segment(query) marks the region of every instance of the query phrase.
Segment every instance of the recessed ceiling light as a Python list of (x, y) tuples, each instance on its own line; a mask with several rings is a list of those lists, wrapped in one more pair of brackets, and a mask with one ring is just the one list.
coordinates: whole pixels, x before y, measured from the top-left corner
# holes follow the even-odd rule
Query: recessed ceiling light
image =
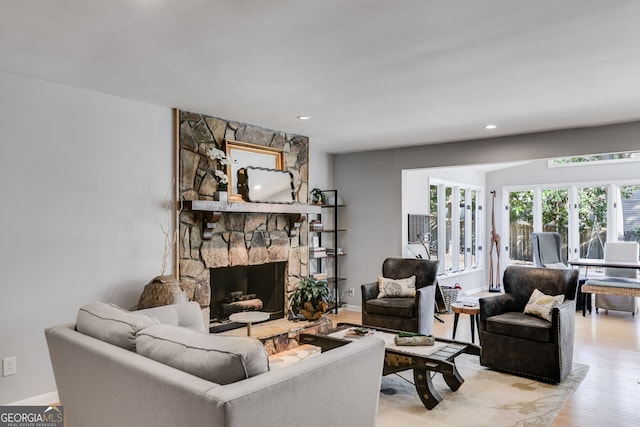
[(483, 127), (488, 130), (495, 129), (498, 127), (494, 124), (488, 124)]
[(298, 119), (303, 120), (307, 120), (311, 119), (311, 116), (305, 115), (301, 115), (297, 116)]

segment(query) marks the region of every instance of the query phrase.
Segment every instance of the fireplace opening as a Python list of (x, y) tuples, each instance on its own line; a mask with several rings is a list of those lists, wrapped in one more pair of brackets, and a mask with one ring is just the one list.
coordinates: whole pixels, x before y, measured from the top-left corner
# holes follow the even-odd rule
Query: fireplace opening
[(271, 319), (284, 318), (284, 295), (285, 279), (287, 262), (275, 262), (257, 265), (227, 267), (211, 269), (211, 276), (210, 332), (219, 332), (246, 326), (243, 324), (229, 321), (229, 315), (236, 312), (245, 311), (261, 311), (269, 313)]

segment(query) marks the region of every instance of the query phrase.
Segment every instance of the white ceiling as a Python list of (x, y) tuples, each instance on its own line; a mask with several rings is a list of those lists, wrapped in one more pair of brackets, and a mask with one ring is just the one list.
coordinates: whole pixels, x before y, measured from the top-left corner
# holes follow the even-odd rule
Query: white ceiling
[[(309, 136), (314, 149), (335, 153), (424, 144), (625, 121), (640, 120), (640, 1), (632, 0), (259, 0), (0, 0), (0, 69), (163, 106), (174, 107)], [(499, 126), (490, 132), (482, 127), (489, 122)], [(311, 121), (297, 120), (297, 115), (312, 115)]]

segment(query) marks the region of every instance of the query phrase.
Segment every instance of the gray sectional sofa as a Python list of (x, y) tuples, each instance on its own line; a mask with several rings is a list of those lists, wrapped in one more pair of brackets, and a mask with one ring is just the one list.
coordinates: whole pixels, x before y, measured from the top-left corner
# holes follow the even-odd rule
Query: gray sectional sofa
[(264, 349), (256, 339), (241, 337), (223, 337), (205, 333), (198, 303), (190, 303), (131, 312), (103, 303), (95, 303), (80, 309), (76, 323), (48, 328), (45, 332), (59, 395), (68, 427), (99, 426), (230, 426), (334, 426), (375, 426), (384, 352), (383, 342), (375, 338), (366, 337), (277, 370), (270, 370)]

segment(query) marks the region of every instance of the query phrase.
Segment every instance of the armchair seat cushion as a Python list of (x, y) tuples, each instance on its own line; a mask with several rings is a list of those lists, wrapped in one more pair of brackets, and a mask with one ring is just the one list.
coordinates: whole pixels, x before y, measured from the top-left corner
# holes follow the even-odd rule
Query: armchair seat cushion
[(551, 342), (551, 329), (552, 323), (548, 321), (519, 312), (508, 312), (486, 318), (486, 332), (519, 338), (546, 343)]
[(374, 314), (391, 316), (409, 318), (413, 318), (416, 316), (415, 303), (415, 299), (406, 297), (384, 297), (368, 300), (365, 305), (367, 313)]

